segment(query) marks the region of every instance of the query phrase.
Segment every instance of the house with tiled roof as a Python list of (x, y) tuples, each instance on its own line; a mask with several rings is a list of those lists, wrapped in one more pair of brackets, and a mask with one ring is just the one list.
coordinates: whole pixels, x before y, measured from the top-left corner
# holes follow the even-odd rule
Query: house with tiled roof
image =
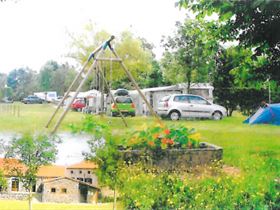
[(95, 170), (96, 170), (98, 166), (96, 164), (89, 161), (82, 161), (82, 162), (68, 166), (66, 169), (66, 177), (71, 177), (72, 179), (76, 179), (84, 182), (89, 183), (95, 186), (97, 186), (98, 185), (97, 178), (95, 174)]
[[(100, 190), (98, 186), (97, 178), (93, 171), (98, 167), (95, 164), (88, 161), (82, 161), (82, 162), (66, 167), (65, 166), (49, 165), (40, 167), (36, 176), (37, 177), (36, 184), (33, 188), (34, 197), (41, 202), (77, 203), (90, 203), (97, 202), (98, 194)], [(29, 195), (23, 186), (18, 177), (16, 177), (14, 170), (20, 170), (24, 172), (27, 168), (16, 159), (0, 159), (0, 170), (2, 170), (7, 180), (7, 188), (0, 193), (0, 199), (17, 199), (19, 200), (24, 199)]]

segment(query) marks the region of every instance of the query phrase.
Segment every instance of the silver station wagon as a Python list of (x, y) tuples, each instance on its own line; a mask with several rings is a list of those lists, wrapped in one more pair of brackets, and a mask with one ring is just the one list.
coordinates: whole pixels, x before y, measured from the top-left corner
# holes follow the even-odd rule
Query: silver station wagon
[(204, 98), (200, 96), (187, 94), (175, 94), (163, 97), (159, 102), (157, 112), (159, 116), (164, 117), (168, 117), (172, 120), (178, 120), (181, 118), (208, 118), (216, 120), (219, 120), (228, 115), (226, 114), (226, 109), (222, 106), (214, 104), (208, 101)]

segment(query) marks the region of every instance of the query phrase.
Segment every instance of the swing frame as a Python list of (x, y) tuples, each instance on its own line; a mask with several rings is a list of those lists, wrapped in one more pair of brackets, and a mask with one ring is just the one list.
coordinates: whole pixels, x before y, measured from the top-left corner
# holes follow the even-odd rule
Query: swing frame
[[(90, 55), (87, 60), (83, 65), (81, 70), (76, 76), (66, 92), (64, 96), (51, 116), (48, 121), (45, 127), (48, 128), (57, 113), (59, 109), (63, 104), (65, 100), (68, 96), (71, 90), (81, 76), (85, 73), (84, 77), (77, 88), (73, 97), (70, 102), (57, 120), (51, 133), (52, 134), (56, 133), (56, 132), (64, 118), (70, 109), (71, 105), (77, 97), (82, 87), (86, 81), (93, 71), (100, 71), (102, 79), (109, 90), (110, 95), (114, 103), (114, 98), (112, 95), (110, 88), (106, 79), (104, 75), (99, 61), (119, 62), (122, 68), (133, 85), (147, 106), (150, 112), (155, 118), (158, 122), (158, 123), (162, 125), (162, 121), (153, 109), (152, 107), (139, 87), (134, 78), (122, 60), (112, 46), (110, 42), (116, 38), (112, 36), (93, 51)], [(111, 52), (116, 58), (100, 58), (100, 56), (108, 47)], [(122, 114), (118, 108), (117, 108), (120, 114), (124, 124), (127, 128), (127, 124)], [(85, 74), (86, 68), (89, 64), (92, 59), (94, 61), (86, 73)]]

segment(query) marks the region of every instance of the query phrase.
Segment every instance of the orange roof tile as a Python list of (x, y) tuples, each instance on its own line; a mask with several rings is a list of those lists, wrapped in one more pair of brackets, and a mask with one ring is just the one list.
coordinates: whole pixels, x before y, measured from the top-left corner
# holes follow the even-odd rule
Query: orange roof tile
[(65, 171), (67, 169), (63, 166), (51, 165), (47, 165), (45, 166), (41, 166), (38, 171), (37, 176), (40, 177), (49, 177), (47, 178), (56, 177), (64, 177), (65, 175)]
[(9, 176), (15, 175), (17, 171), (19, 171), (24, 172), (26, 169), (25, 165), (21, 163), (20, 162), (19, 160), (12, 158), (0, 158), (0, 170), (2, 170), (4, 174), (4, 175)]
[(98, 165), (90, 161), (82, 161), (82, 162), (68, 166), (67, 169), (94, 169), (98, 168)]

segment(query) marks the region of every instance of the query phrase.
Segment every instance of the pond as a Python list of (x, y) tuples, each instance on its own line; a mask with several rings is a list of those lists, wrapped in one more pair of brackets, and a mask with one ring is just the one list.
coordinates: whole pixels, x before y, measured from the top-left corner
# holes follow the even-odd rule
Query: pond
[[(89, 148), (87, 142), (90, 138), (90, 136), (82, 134), (63, 133), (59, 133), (58, 135), (61, 139), (62, 141), (63, 142), (58, 145), (58, 152), (57, 159), (55, 163), (57, 165), (63, 165), (67, 166), (81, 161), (84, 159), (83, 154), (83, 152), (89, 152)], [(4, 142), (6, 142), (19, 135), (15, 133), (7, 133), (3, 132), (1, 133), (0, 134), (0, 139), (4, 140)], [(0, 154), (0, 157), (3, 157), (4, 154)]]

